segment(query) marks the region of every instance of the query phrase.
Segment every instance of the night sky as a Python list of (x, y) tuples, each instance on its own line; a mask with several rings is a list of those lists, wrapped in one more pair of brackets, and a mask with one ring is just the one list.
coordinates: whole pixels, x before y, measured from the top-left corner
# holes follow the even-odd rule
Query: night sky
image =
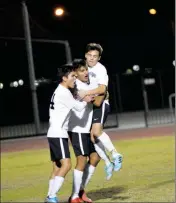
[[(102, 43), (104, 50), (102, 61), (107, 67), (110, 72), (122, 72), (131, 67), (135, 64), (139, 64), (143, 68), (150, 68), (160, 69), (172, 67), (172, 62), (174, 58), (174, 38), (172, 30), (171, 21), (174, 20), (174, 1), (169, 0), (158, 1), (154, 0), (142, 1), (113, 1), (109, 2), (105, 1), (83, 1), (79, 0), (75, 2), (70, 0), (58, 1), (54, 0), (50, 1), (46, 0), (28, 0), (27, 3), (30, 17), (31, 29), (31, 34), (33, 38), (57, 39), (64, 39), (69, 40), (71, 47), (73, 58), (78, 57), (84, 57), (84, 50), (87, 43), (92, 42)], [(23, 25), (20, 7), (20, 3), (7, 3), (1, 1), (0, 6), (1, 20), (0, 36), (13, 37), (24, 37)], [(59, 45), (52, 45), (41, 44), (39, 45), (34, 43), (33, 48), (34, 56), (34, 60), (39, 71), (43, 71), (43, 75), (51, 73), (47, 72), (45, 74), (44, 68), (40, 69), (41, 59), (46, 61), (46, 54), (53, 68), (65, 62), (63, 46)], [(23, 43), (15, 42), (4, 40), (0, 40), (1, 51), (6, 55), (3, 58), (7, 61), (9, 57), (14, 58), (17, 64), (22, 63), (17, 55), (21, 58), (21, 50), (24, 55), (25, 47)], [(53, 13), (55, 6), (62, 6), (66, 11), (66, 15), (61, 18), (55, 17)], [(149, 15), (148, 9), (155, 8), (157, 11), (157, 15)], [(19, 50), (14, 57), (14, 50)], [(57, 63), (53, 61), (58, 61), (58, 57), (61, 61)]]
[[(103, 46), (104, 50), (101, 61), (107, 68), (109, 74), (123, 73), (135, 64), (140, 65), (141, 70), (148, 68), (155, 70), (173, 71), (172, 61), (174, 60), (174, 35), (171, 23), (174, 21), (174, 0), (164, 0), (160, 1), (152, 0), (140, 1), (135, 0), (121, 1), (79, 0), (75, 1), (67, 0), (26, 0), (29, 12), (32, 38), (52, 39), (61, 40), (68, 40), (70, 44), (73, 58), (77, 58), (84, 57), (84, 50), (87, 43), (94, 42), (99, 43)], [(15, 80), (23, 79), (29, 87), (29, 81), (25, 42), (19, 41), (0, 39), (1, 67), (0, 82), (5, 83), (4, 90), (9, 91), (9, 83)], [(65, 62), (65, 53), (62, 45), (55, 44), (33, 43), (33, 53), (36, 77), (54, 78), (57, 72), (57, 68)], [(19, 0), (10, 1), (0, 0), (0, 24), (1, 22), (0, 33), (0, 37), (24, 37), (23, 23), (21, 12), (21, 5)], [(55, 6), (62, 6), (66, 11), (66, 15), (61, 18), (55, 17), (53, 14)], [(149, 15), (149, 8), (154, 8), (158, 11), (156, 15)], [(50, 97), (45, 98), (41, 97), (45, 100), (49, 101)], [(44, 105), (45, 110), (48, 104)]]

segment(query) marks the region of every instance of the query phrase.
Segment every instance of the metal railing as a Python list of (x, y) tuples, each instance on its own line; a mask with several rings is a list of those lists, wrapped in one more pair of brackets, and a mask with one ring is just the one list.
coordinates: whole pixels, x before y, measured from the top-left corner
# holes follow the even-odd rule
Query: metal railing
[[(170, 94), (166, 95), (166, 90), (170, 89), (172, 88), (163, 89), (164, 94), (165, 104), (164, 108), (157, 102), (157, 106), (154, 106), (155, 102), (155, 98), (153, 96), (153, 91), (151, 95), (149, 90), (146, 85), (142, 87), (143, 76), (139, 75), (136, 77), (130, 76), (132, 79), (124, 81), (126, 76), (118, 75), (110, 75), (109, 85), (110, 101), (111, 111), (105, 124), (105, 128), (128, 128), (149, 127), (155, 125), (171, 124), (175, 122), (174, 115), (174, 109), (173, 98), (175, 98), (175, 93)], [(17, 91), (18, 88), (12, 88), (8, 87), (8, 89), (0, 90), (0, 98), (2, 98), (0, 106), (2, 109), (3, 120), (1, 120), (0, 127), (1, 135), (1, 139), (6, 139), (15, 137), (19, 137), (36, 136), (35, 127), (32, 112), (32, 106), (29, 100), (31, 100), (30, 90), (29, 87), (22, 87)], [(48, 126), (48, 109), (50, 97), (53, 91), (53, 87), (51, 83), (43, 86), (42, 85), (37, 87), (37, 95), (39, 103), (40, 123), (40, 134), (46, 134)], [(118, 83), (115, 78), (121, 79), (119, 80), (124, 82), (117, 88)], [(132, 89), (133, 83), (137, 81), (135, 88), (135, 93)], [(12, 107), (9, 102), (13, 100), (14, 104)], [(149, 88), (155, 88), (153, 85)], [(23, 106), (20, 105), (24, 102)], [(21, 95), (25, 95), (22, 98)], [(119, 95), (121, 99), (119, 101)], [(121, 104), (118, 103), (121, 101)], [(158, 99), (157, 95), (156, 99)]]
[(175, 121), (175, 108), (173, 104), (173, 98), (175, 98), (175, 93), (171, 93), (173, 94), (170, 94), (168, 99), (169, 101), (169, 107), (171, 115), (172, 115), (173, 121)]

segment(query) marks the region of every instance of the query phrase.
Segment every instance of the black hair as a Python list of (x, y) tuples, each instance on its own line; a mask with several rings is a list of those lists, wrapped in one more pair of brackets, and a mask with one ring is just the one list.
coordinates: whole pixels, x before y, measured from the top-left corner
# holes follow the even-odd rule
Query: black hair
[(62, 82), (63, 80), (64, 75), (66, 77), (73, 71), (74, 71), (73, 65), (71, 64), (66, 64), (62, 65), (59, 69), (58, 67), (58, 74), (57, 74), (59, 82)]
[(103, 49), (101, 45), (99, 44), (94, 43), (90, 43), (88, 44), (87, 44), (86, 48), (85, 53), (89, 53), (87, 52), (95, 50), (98, 51), (100, 56), (102, 55)]
[(86, 62), (84, 59), (74, 59), (72, 63), (73, 65), (74, 70), (76, 70), (82, 67), (83, 65), (83, 67), (87, 67)]

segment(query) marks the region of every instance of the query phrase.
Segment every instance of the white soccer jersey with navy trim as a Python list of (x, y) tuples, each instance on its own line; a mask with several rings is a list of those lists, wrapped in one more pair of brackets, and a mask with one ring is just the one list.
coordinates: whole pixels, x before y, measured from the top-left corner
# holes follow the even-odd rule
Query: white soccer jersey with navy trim
[(56, 89), (51, 99), (50, 107), (49, 112), (50, 119), (49, 120), (49, 125), (50, 123), (49, 129), (47, 135), (47, 137), (57, 137), (68, 138), (67, 129), (68, 131), (68, 124), (70, 116), (71, 109), (74, 109), (78, 111), (82, 111), (88, 103), (84, 102), (85, 101), (80, 102), (74, 99), (72, 94), (71, 94), (70, 90), (61, 85), (59, 85)]

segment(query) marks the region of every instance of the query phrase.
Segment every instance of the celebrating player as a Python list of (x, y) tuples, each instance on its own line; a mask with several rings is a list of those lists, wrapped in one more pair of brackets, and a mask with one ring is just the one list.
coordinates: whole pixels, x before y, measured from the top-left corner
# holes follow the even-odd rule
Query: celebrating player
[[(93, 145), (90, 138), (90, 130), (92, 122), (93, 110), (93, 104), (97, 106), (101, 105), (102, 99), (103, 101), (104, 96), (99, 96), (94, 98), (95, 99), (92, 105), (90, 102), (82, 111), (72, 110), (69, 122), (69, 134), (72, 144), (77, 160), (76, 166), (73, 172), (73, 183), (72, 194), (69, 201), (71, 203), (79, 202), (82, 200), (90, 203), (93, 201), (87, 197), (84, 190), (86, 186), (90, 180), (95, 170), (95, 168), (100, 160), (100, 158), (96, 152), (94, 145), (105, 154), (107, 160), (108, 158), (103, 147), (100, 142)], [(91, 85), (89, 85), (88, 68), (85, 60), (81, 59), (76, 59), (73, 63), (77, 77), (76, 82), (76, 88), (78, 92), (81, 89), (85, 89), (87, 90), (96, 88)], [(89, 161), (87, 164), (87, 159), (89, 156)]]
[[(98, 95), (105, 94), (107, 93), (108, 83), (109, 78), (108, 77), (106, 68), (98, 61), (100, 60), (103, 50), (101, 46), (101, 45), (95, 43), (91, 43), (86, 46), (85, 56), (88, 67), (90, 84), (92, 84), (96, 85), (96, 88), (92, 90), (83, 90), (79, 91), (79, 96), (82, 98), (87, 95)], [(97, 138), (102, 143), (106, 150), (110, 152), (112, 156), (113, 164), (109, 162), (105, 162), (106, 165), (105, 170), (107, 174), (112, 175), (112, 168), (116, 171), (120, 170), (122, 166), (122, 164), (123, 156), (119, 153), (117, 151), (111, 141), (109, 137), (103, 130), (103, 125), (106, 120), (109, 110), (109, 101), (105, 98), (100, 107), (94, 107), (93, 114), (92, 127), (91, 134)], [(102, 158), (102, 154), (97, 151), (100, 157)]]
[(53, 168), (49, 182), (49, 186), (48, 195), (45, 202), (58, 202), (57, 195), (56, 195), (62, 186), (65, 177), (68, 172), (71, 168), (71, 164), (69, 148), (68, 143), (68, 122), (70, 115), (71, 109), (75, 109), (78, 111), (82, 111), (86, 107), (87, 103), (91, 101), (91, 97), (85, 97), (84, 101), (78, 101), (74, 99), (72, 94), (68, 88), (74, 88), (75, 84), (76, 76), (72, 65), (63, 65), (59, 70), (59, 78), (60, 82), (53, 95), (52, 95), (49, 112), (50, 119), (49, 122), (50, 124), (47, 135), (50, 150), (51, 160), (53, 164)]

